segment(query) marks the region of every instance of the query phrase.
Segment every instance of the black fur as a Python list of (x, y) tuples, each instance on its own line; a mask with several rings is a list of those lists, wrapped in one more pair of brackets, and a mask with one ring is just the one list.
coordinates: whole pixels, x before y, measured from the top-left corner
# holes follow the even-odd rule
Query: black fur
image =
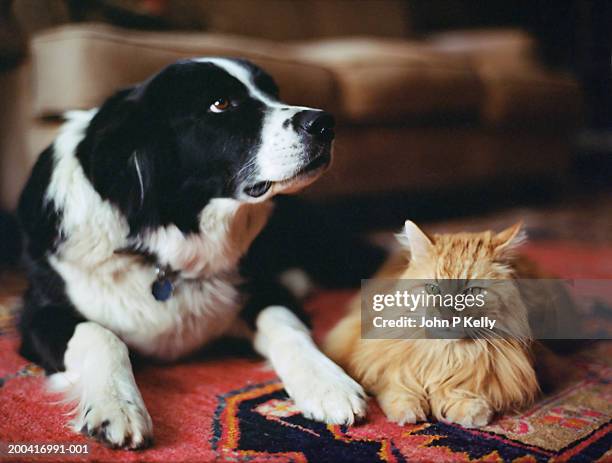
[(316, 205), (292, 196), (280, 196), (275, 199), (275, 208), (274, 213), (264, 229), (252, 244), (241, 263), (241, 272), (248, 283), (244, 289), (251, 296), (242, 313), (242, 317), (253, 329), (257, 315), (262, 309), (270, 305), (282, 305), (292, 310), (306, 325), (310, 325), (309, 317), (298, 300), (281, 284), (278, 278), (285, 271), (298, 268), (304, 271), (317, 286), (331, 288), (354, 288), (360, 285), (361, 279), (370, 278), (387, 257), (386, 251), (368, 242), (354, 233), (350, 227), (331, 214), (327, 213)]
[(53, 150), (50, 146), (40, 156), (33, 169), (19, 202), (18, 213), (24, 238), (24, 264), (29, 280), (29, 287), (24, 296), (24, 309), (20, 314), (19, 326), (22, 336), (20, 355), (39, 364), (49, 373), (63, 370), (63, 353), (77, 323), (83, 320), (77, 313), (65, 294), (63, 280), (50, 266), (46, 260), (47, 256), (55, 251), (62, 238), (58, 225), (60, 210), (50, 201), (45, 201), (45, 194), (50, 181), (53, 165)]
[(22, 335), (20, 350), (22, 356), (42, 366), (47, 373), (51, 373), (64, 370), (64, 363), (63, 359), (67, 344), (74, 333), (76, 325), (85, 320), (67, 299), (64, 290), (64, 283), (60, 276), (47, 265), (31, 266), (29, 274), (30, 286), (24, 297), (25, 310), (22, 311), (19, 323), (19, 328)]
[(6, 265), (12, 266), (17, 264), (21, 253), (22, 244), (17, 221), (15, 216), (0, 210), (0, 237), (3, 237), (0, 241), (0, 267)]
[(242, 271), (249, 279), (264, 275), (278, 275), (287, 269), (298, 268), (304, 270), (316, 284), (323, 287), (342, 288), (358, 287), (362, 279), (369, 278), (382, 264), (388, 255), (383, 249), (369, 243), (362, 237), (355, 233), (353, 227), (334, 214), (317, 205), (292, 196), (280, 196), (275, 199), (275, 208), (274, 213), (264, 229), (252, 244), (242, 263)]
[(45, 201), (46, 191), (49, 185), (53, 168), (53, 148), (49, 146), (39, 157), (33, 168), (31, 175), (21, 195), (18, 207), (18, 214), (24, 237), (24, 244), (26, 255), (31, 264), (44, 261), (48, 253), (53, 253), (62, 239), (58, 224), (61, 211), (52, 201)]
[(281, 283), (268, 275), (261, 275), (248, 280), (248, 283), (244, 285), (243, 290), (249, 297), (240, 315), (250, 328), (255, 329), (255, 322), (259, 313), (265, 308), (272, 305), (280, 305), (289, 309), (303, 322), (310, 327), (310, 320), (307, 314), (304, 310), (299, 300), (286, 288)]

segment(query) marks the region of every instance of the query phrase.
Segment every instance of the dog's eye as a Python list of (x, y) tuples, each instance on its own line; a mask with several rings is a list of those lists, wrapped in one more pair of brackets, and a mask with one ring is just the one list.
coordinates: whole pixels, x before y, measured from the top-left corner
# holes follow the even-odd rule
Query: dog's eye
[(226, 110), (230, 107), (230, 100), (226, 98), (219, 98), (209, 107), (210, 111), (215, 112), (213, 113), (218, 113), (222, 112)]

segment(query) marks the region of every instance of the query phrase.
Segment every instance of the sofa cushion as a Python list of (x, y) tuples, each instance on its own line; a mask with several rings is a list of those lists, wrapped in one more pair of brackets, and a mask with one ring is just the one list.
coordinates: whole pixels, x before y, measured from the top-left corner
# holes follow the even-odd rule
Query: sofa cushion
[(576, 80), (542, 68), (535, 55), (534, 43), (528, 34), (517, 30), (474, 31), (445, 33), (420, 42), (397, 39), (353, 38), (330, 39), (286, 44), (259, 39), (215, 34), (131, 31), (100, 24), (86, 24), (60, 27), (43, 33), (34, 38), (32, 46), (35, 116), (55, 115), (70, 109), (96, 106), (118, 88), (140, 81), (177, 59), (200, 55), (213, 55), (243, 57), (250, 59), (270, 72), (279, 83), (283, 99), (290, 103), (325, 108), (349, 123), (399, 123), (436, 117), (453, 120), (456, 116), (472, 115), (491, 125), (576, 123), (581, 109), (581, 95)]
[(523, 31), (515, 29), (495, 29), (487, 30), (455, 31), (432, 36), (425, 43), (438, 52), (456, 57), (462, 57), (470, 61), (472, 66), (482, 83), (484, 93), (480, 108), (481, 119), (486, 125), (540, 125), (545, 126), (574, 125), (579, 122), (582, 111), (582, 95), (578, 82), (569, 75), (547, 69), (542, 65), (536, 51), (536, 43), (530, 35)]
[(133, 31), (100, 24), (62, 26), (36, 35), (32, 42), (33, 77), (34, 91), (33, 111), (36, 116), (58, 115), (66, 110), (95, 107), (119, 88), (141, 81), (168, 64), (182, 58), (207, 55), (216, 56), (230, 56), (247, 58), (269, 71), (277, 80), (281, 89), (281, 95), (287, 102), (317, 107), (333, 108), (336, 103), (336, 91), (332, 72), (313, 63), (306, 63), (293, 59), (289, 49), (281, 44), (264, 40), (237, 37), (224, 35)]
[(351, 38), (309, 42), (294, 46), (296, 56), (307, 62), (323, 65), (334, 71), (340, 92), (341, 114), (352, 122), (385, 121), (402, 121), (408, 118), (423, 117), (439, 114), (447, 115), (477, 113), (481, 98), (481, 87), (477, 76), (470, 67), (470, 62), (463, 57), (440, 53), (417, 42), (395, 39)]

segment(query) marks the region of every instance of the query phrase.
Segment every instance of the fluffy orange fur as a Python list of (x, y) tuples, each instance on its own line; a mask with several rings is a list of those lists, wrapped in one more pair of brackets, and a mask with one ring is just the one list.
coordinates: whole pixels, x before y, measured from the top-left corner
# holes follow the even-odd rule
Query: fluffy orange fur
[[(328, 335), (324, 348), (326, 353), (375, 396), (389, 420), (402, 424), (426, 420), (429, 414), (439, 420), (454, 422), (469, 427), (487, 425), (494, 413), (522, 407), (534, 400), (539, 390), (532, 360), (530, 339), (492, 338), (454, 340), (440, 339), (361, 339), (361, 302), (358, 297), (352, 305), (349, 312)], [(497, 234), (493, 232), (445, 234), (435, 235), (430, 239), (413, 223), (408, 221), (401, 239), (406, 251), (394, 256), (376, 276), (380, 278), (413, 279), (424, 278), (449, 279), (484, 279), (491, 280), (532, 277), (530, 266), (515, 256), (514, 250), (524, 239), (520, 223)], [(508, 326), (529, 326), (526, 305), (519, 300), (505, 302), (496, 315)]]

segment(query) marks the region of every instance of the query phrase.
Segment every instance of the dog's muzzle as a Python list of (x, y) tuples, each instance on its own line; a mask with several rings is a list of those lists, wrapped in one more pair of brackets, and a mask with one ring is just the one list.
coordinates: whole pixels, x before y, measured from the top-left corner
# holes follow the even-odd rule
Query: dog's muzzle
[(323, 173), (331, 162), (331, 143), (335, 136), (334, 128), (335, 124), (334, 116), (324, 111), (318, 110), (304, 110), (295, 114), (291, 120), (292, 128), (303, 137), (303, 143), (307, 148), (303, 166), (286, 179), (275, 181), (261, 181), (243, 188), (244, 193), (253, 198), (259, 198), (263, 196), (274, 187), (274, 191), (279, 192), (288, 190), (294, 191), (311, 183)]

